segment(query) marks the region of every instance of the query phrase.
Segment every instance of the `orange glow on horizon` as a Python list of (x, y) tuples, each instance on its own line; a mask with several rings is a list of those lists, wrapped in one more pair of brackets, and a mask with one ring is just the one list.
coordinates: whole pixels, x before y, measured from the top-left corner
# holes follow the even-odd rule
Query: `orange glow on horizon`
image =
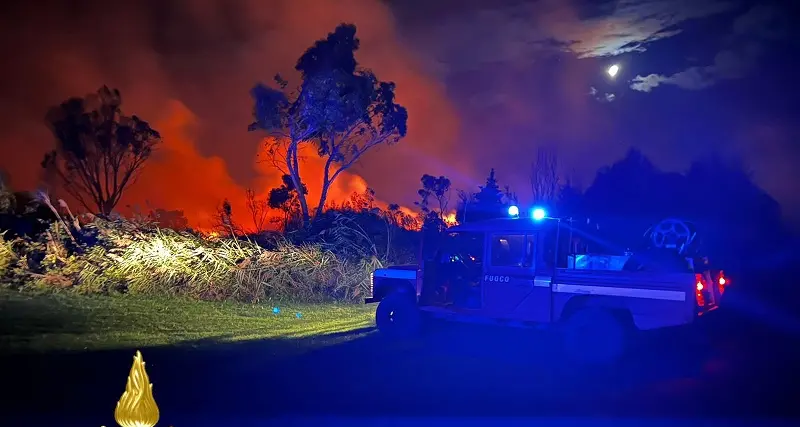
[[(164, 35), (162, 51), (154, 51), (146, 32), (154, 30), (146, 7), (131, 8), (123, 3), (108, 5), (114, 13), (130, 12), (99, 40), (91, 30), (109, 10), (92, 8), (69, 20), (54, 21), (34, 10), (6, 28), (21, 41), (12, 46), (16, 65), (8, 70), (21, 79), (5, 79), (16, 89), (9, 92), (8, 104), (19, 106), (5, 115), (9, 125), (3, 127), (0, 167), (11, 175), (16, 189), (31, 190), (40, 187), (39, 164), (45, 152), (53, 148), (53, 138), (41, 121), (48, 108), (69, 98), (94, 92), (103, 83), (119, 89), (124, 97), (123, 112), (143, 118), (162, 134), (164, 142), (145, 165), (137, 182), (128, 188), (116, 209), (121, 215), (148, 214), (153, 210), (182, 211), (192, 229), (212, 230), (217, 209), (226, 197), (231, 203), (234, 222), (246, 229), (254, 229), (244, 193), (249, 186), (261, 200), (280, 182), (280, 173), (255, 160), (261, 134), (247, 131), (254, 104), (247, 91), (258, 81), (269, 82), (276, 73), (288, 78), (292, 87), (301, 81), (294, 67), (301, 54), (342, 22), (356, 23), (361, 46), (356, 55), (360, 66), (374, 71), (381, 80), (396, 82), (396, 101), (409, 110), (408, 134), (398, 146), (374, 151), (358, 168), (358, 173), (369, 176), (371, 185), (379, 188), (377, 199), (412, 206), (421, 174), (433, 172), (418, 158), (447, 159), (449, 166), (463, 172), (471, 170), (471, 161), (450, 156), (460, 144), (461, 122), (455, 102), (450, 100), (445, 86), (426, 70), (416, 51), (405, 44), (389, 5), (370, 0), (338, 3), (305, 0), (279, 1), (241, 1), (224, 8), (232, 13), (214, 14), (219, 2), (188, 2), (169, 18), (167, 28), (179, 29)], [(342, 173), (327, 200), (339, 204), (368, 186), (361, 175)], [(310, 190), (309, 201), (312, 209), (319, 199), (320, 166), (313, 152), (300, 170)], [(243, 37), (237, 49), (218, 48), (219, 32), (233, 22)], [(124, 47), (125, 55), (102, 56), (105, 44)], [(186, 55), (182, 46), (189, 40), (204, 52), (200, 55)], [(51, 195), (65, 198), (73, 211), (84, 210), (55, 187)], [(34, 43), (24, 43), (30, 28), (41, 28)], [(48, 90), (33, 90), (45, 82)]]
[[(163, 142), (156, 153), (144, 166), (139, 180), (127, 189), (122, 201), (118, 206), (119, 212), (128, 215), (137, 210), (145, 213), (155, 209), (182, 210), (191, 228), (201, 231), (213, 230), (217, 209), (226, 198), (231, 204), (234, 222), (247, 231), (254, 229), (250, 211), (247, 207), (246, 186), (235, 181), (230, 175), (227, 163), (221, 157), (201, 154), (193, 138), (199, 120), (182, 102), (171, 100), (163, 110), (155, 126), (162, 134)], [(301, 167), (301, 174), (308, 189), (307, 199), (312, 216), (321, 194), (324, 160), (315, 154), (312, 146), (306, 144), (299, 152), (304, 161)], [(266, 202), (271, 189), (280, 186), (282, 173), (268, 161), (264, 161), (265, 141), (258, 144), (252, 165), (258, 176), (249, 184), (257, 199)], [(329, 188), (326, 204), (340, 204), (349, 200), (353, 194), (363, 194), (368, 188), (367, 182), (360, 176), (344, 171)], [(268, 209), (267, 217), (283, 217), (282, 213), (278, 210)], [(375, 206), (385, 210), (389, 203), (376, 199)], [(265, 228), (269, 230), (277, 230), (277, 225), (268, 221)], [(400, 207), (405, 214), (416, 215), (410, 208)]]

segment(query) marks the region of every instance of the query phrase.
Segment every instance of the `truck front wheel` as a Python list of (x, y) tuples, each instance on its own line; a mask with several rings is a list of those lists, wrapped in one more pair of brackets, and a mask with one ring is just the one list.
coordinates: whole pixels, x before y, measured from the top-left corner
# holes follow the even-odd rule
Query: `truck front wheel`
[(585, 308), (577, 311), (567, 318), (561, 332), (562, 336), (563, 349), (567, 357), (574, 362), (587, 365), (601, 365), (610, 364), (618, 360), (624, 353), (627, 347), (628, 332), (622, 322), (611, 311), (594, 308)]
[(395, 293), (389, 295), (380, 302), (376, 310), (376, 325), (379, 331), (383, 334), (393, 338), (406, 338), (414, 336), (420, 332), (421, 326), (421, 318), (419, 310), (414, 300), (406, 295), (399, 293)]

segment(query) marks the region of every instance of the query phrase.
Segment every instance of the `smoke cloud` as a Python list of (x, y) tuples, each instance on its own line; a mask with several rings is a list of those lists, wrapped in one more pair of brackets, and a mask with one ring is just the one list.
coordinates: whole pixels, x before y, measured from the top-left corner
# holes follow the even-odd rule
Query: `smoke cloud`
[[(455, 142), (459, 123), (441, 88), (420, 70), (411, 52), (398, 39), (391, 12), (378, 0), (355, 0), (331, 2), (312, 0), (200, 0), (103, 2), (84, 0), (68, 3), (51, 0), (34, 3), (20, 1), (2, 5), (5, 39), (14, 41), (0, 47), (5, 58), (14, 58), (0, 82), (5, 97), (0, 102), (3, 123), (0, 138), (0, 167), (11, 173), (13, 187), (28, 190), (39, 185), (39, 163), (44, 152), (53, 147), (53, 139), (42, 121), (48, 107), (71, 97), (91, 93), (103, 84), (120, 89), (125, 113), (139, 115), (161, 132), (165, 142), (146, 166), (139, 181), (130, 188), (120, 205), (184, 210), (192, 226), (208, 227), (216, 207), (227, 197), (236, 213), (245, 218), (245, 189), (250, 188), (263, 197), (280, 183), (280, 172), (257, 160), (263, 136), (246, 130), (251, 118), (250, 87), (279, 73), (298, 83), (292, 67), (305, 49), (343, 22), (356, 23), (362, 44), (356, 56), (362, 66), (373, 69), (381, 79), (397, 82), (397, 100), (411, 111), (408, 136), (397, 146), (384, 148), (364, 158), (364, 164), (390, 178), (371, 183), (380, 199), (408, 192), (406, 199), (386, 201), (411, 203), (427, 160), (447, 152)], [(340, 177), (329, 199), (341, 201), (353, 192), (365, 191), (367, 184), (357, 169)], [(317, 200), (321, 183), (320, 165), (311, 154), (302, 169), (313, 204)], [(419, 168), (418, 172), (401, 171), (401, 164)]]
[[(782, 120), (767, 121), (769, 103), (753, 106), (752, 97), (730, 93), (732, 101), (723, 106), (700, 91), (684, 91), (679, 102), (655, 89), (648, 97), (626, 87), (636, 67), (662, 54), (657, 47), (667, 37), (678, 43), (685, 23), (730, 11), (730, 2), (715, 0), (669, 2), (660, 0), (609, 2), (599, 8), (580, 1), (500, 2), (488, 6), (482, 1), (368, 0), (120, 0), (115, 2), (42, 0), (37, 2), (14, 0), (0, 4), (0, 25), (5, 37), (0, 50), (7, 62), (0, 70), (0, 167), (10, 173), (15, 189), (32, 189), (38, 185), (42, 154), (54, 145), (42, 119), (48, 108), (72, 96), (82, 96), (105, 84), (122, 90), (125, 112), (150, 121), (166, 140), (120, 205), (184, 210), (193, 226), (207, 227), (216, 207), (227, 197), (237, 217), (246, 216), (245, 188), (263, 196), (280, 183), (278, 171), (256, 160), (264, 134), (246, 131), (251, 119), (250, 87), (260, 81), (269, 83), (277, 72), (297, 84), (293, 66), (305, 49), (343, 22), (356, 24), (361, 44), (356, 59), (383, 79), (397, 83), (397, 98), (409, 111), (409, 134), (395, 147), (380, 147), (339, 180), (330, 197), (339, 202), (353, 192), (373, 187), (379, 200), (411, 206), (423, 174), (446, 175), (455, 188), (475, 192), (493, 166), (502, 184), (510, 184), (523, 204), (530, 202), (528, 171), (539, 146), (556, 148), (564, 174), (588, 186), (598, 168), (619, 159), (631, 145), (640, 149), (663, 170), (683, 171), (694, 158), (716, 150), (748, 153), (764, 145), (754, 128), (773, 128), (776, 135), (796, 135)], [(764, 156), (747, 156), (758, 184), (797, 206), (781, 183), (797, 181), (776, 175), (774, 164)], [(314, 204), (320, 191), (319, 165), (312, 154), (302, 170)], [(763, 27), (758, 14), (751, 20), (736, 20), (733, 29), (738, 35)], [(635, 80), (638, 90), (651, 89), (670, 76), (658, 73)], [(611, 82), (603, 73), (611, 60), (622, 65), (622, 76)], [(775, 138), (776, 152), (790, 154), (791, 138)], [(739, 63), (721, 54), (717, 69), (731, 70)], [(681, 74), (683, 84), (706, 81)]]

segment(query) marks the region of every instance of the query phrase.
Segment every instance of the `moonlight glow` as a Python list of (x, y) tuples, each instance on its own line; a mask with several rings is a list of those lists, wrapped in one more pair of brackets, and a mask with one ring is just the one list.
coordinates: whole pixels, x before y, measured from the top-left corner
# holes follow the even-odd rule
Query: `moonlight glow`
[(607, 69), (607, 71), (608, 75), (613, 78), (614, 77), (618, 74), (620, 68), (619, 65), (615, 64), (611, 66)]

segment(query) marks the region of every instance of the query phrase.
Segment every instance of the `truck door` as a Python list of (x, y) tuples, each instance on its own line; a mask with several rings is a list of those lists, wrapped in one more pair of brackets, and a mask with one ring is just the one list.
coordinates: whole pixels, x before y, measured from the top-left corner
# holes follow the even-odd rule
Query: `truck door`
[(484, 264), (484, 275), (481, 286), (483, 290), (483, 312), (489, 317), (527, 321), (544, 322), (550, 320), (550, 278), (536, 276), (537, 240), (535, 233), (518, 233), (492, 233), (487, 236), (487, 252)]

